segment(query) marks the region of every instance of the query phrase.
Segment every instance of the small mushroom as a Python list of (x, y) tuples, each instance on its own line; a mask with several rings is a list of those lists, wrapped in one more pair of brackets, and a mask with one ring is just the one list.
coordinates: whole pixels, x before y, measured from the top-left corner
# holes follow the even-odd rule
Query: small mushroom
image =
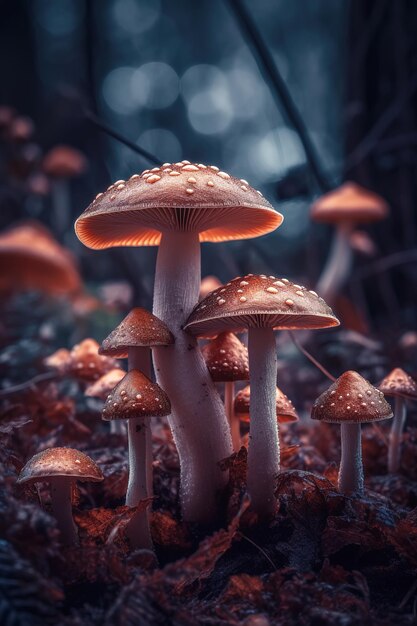
[(202, 278), (200, 286), (199, 296), (199, 300), (203, 299), (212, 291), (222, 286), (221, 282), (215, 275), (209, 275)]
[(104, 477), (99, 467), (89, 456), (77, 450), (70, 448), (51, 448), (34, 455), (26, 464), (21, 471), (17, 480), (17, 484), (31, 484), (39, 482), (46, 482), (50, 484), (52, 509), (60, 531), (62, 543), (70, 545), (77, 543), (77, 531), (72, 514), (72, 492), (74, 484), (78, 481), (85, 482), (101, 482)]
[(241, 447), (239, 418), (235, 417), (234, 406), (234, 394), (235, 381), (248, 380), (249, 376), (248, 352), (246, 346), (232, 333), (226, 332), (220, 334), (210, 342), (203, 346), (202, 350), (205, 361), (210, 373), (211, 377), (214, 382), (224, 382), (224, 400), (226, 413), (231, 431), (234, 451), (238, 451)]
[[(102, 414), (103, 420), (128, 420), (129, 470), (129, 478), (126, 496), (126, 505), (133, 508), (142, 500), (149, 496), (147, 485), (149, 481), (149, 473), (152, 463), (147, 460), (148, 449), (147, 440), (148, 421), (150, 417), (169, 415), (171, 407), (169, 399), (163, 390), (138, 370), (132, 369), (124, 377), (107, 398)], [(146, 510), (134, 517), (135, 521), (130, 526), (129, 536), (132, 546), (145, 548), (152, 547)]]
[(407, 410), (406, 401), (411, 400), (417, 401), (417, 384), (402, 368), (394, 368), (379, 384), (377, 388), (387, 396), (395, 397), (394, 417), (389, 438), (388, 455), (388, 468), (390, 473), (397, 473), (400, 467), (401, 445), (401, 441), (406, 419)]
[(312, 419), (341, 425), (341, 459), (338, 483), (340, 492), (347, 494), (363, 492), (364, 480), (362, 458), (361, 431), (361, 424), (374, 422), (392, 418), (393, 414), (381, 391), (377, 389), (355, 371), (348, 371), (343, 374), (322, 394), (315, 400), (311, 415)]
[(114, 388), (122, 379), (127, 373), (123, 370), (118, 368), (114, 368), (102, 376), (97, 380), (88, 385), (85, 390), (85, 395), (89, 397), (95, 397), (105, 401)]
[(97, 380), (104, 374), (117, 366), (115, 359), (99, 354), (99, 345), (94, 339), (88, 338), (73, 346), (70, 352), (68, 361), (65, 367), (65, 373), (85, 383)]
[(332, 305), (336, 297), (346, 280), (351, 269), (353, 258), (351, 243), (352, 230), (358, 225), (378, 221), (387, 217), (389, 207), (383, 198), (353, 182), (346, 182), (337, 189), (326, 194), (318, 199), (311, 207), (311, 217), (314, 221), (331, 224), (336, 228), (331, 251), (317, 284), (317, 292), (328, 302)]
[(250, 274), (243, 277), (238, 277), (211, 293), (194, 308), (184, 327), (189, 334), (209, 336), (225, 331), (241, 332), (248, 328), (248, 341), (251, 395), (250, 441), (248, 455), (248, 490), (251, 497), (251, 506), (262, 518), (274, 514), (276, 506), (274, 493), (276, 476), (280, 468), (280, 454), (275, 402), (277, 378), (277, 354), (274, 331), (280, 329), (317, 329), (336, 326), (340, 323), (325, 302), (315, 293), (286, 279), (272, 276)]
[[(292, 402), (282, 391), (279, 387), (276, 387), (276, 416), (279, 423), (293, 423), (299, 420), (298, 414)], [(250, 424), (250, 384), (237, 393), (234, 400), (234, 408), (235, 414), (239, 417), (240, 421), (246, 424)]]

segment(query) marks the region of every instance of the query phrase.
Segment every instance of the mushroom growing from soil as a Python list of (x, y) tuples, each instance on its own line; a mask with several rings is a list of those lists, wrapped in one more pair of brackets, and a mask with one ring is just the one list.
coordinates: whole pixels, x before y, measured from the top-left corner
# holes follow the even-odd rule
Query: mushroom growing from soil
[[(137, 369), (151, 379), (151, 349), (157, 346), (167, 346), (174, 343), (174, 337), (166, 324), (143, 308), (136, 307), (129, 313), (101, 344), (99, 354), (119, 359), (128, 358), (128, 370)], [(148, 461), (152, 464), (152, 435), (151, 428), (147, 428)], [(111, 432), (120, 432), (121, 422), (111, 421)], [(148, 493), (152, 493), (152, 482), (148, 483)], [(151, 481), (152, 474), (150, 470), (148, 479)], [(117, 424), (118, 428), (112, 425)]]
[[(126, 505), (133, 508), (142, 500), (149, 496), (148, 488), (149, 472), (152, 467), (152, 459), (147, 459), (148, 452), (147, 435), (149, 418), (166, 416), (170, 413), (171, 407), (169, 399), (165, 392), (140, 371), (131, 369), (107, 398), (102, 414), (103, 420), (128, 420), (129, 470), (129, 478), (126, 496)], [(150, 537), (147, 512), (143, 511), (133, 518), (129, 526), (129, 537), (133, 547), (151, 547), (152, 543)]]
[(341, 459), (338, 482), (339, 490), (346, 494), (363, 493), (364, 479), (362, 459), (361, 430), (361, 424), (390, 419), (393, 415), (391, 409), (382, 392), (374, 387), (355, 371), (348, 371), (343, 374), (323, 393), (315, 400), (311, 415), (312, 419), (341, 425)]
[(80, 290), (81, 286), (81, 280), (71, 253), (61, 246), (44, 226), (34, 221), (29, 221), (4, 231), (0, 235), (0, 292), (9, 291), (37, 290), (44, 293), (56, 295), (71, 294)]
[(194, 335), (214, 335), (220, 332), (241, 332), (248, 328), (248, 341), (251, 395), (250, 441), (248, 457), (248, 488), (253, 509), (262, 517), (274, 514), (276, 505), (274, 495), (275, 481), (280, 465), (278, 430), (276, 414), (277, 353), (274, 330), (291, 329), (317, 329), (336, 326), (340, 323), (321, 297), (310, 291), (285, 279), (272, 276), (250, 274), (242, 278), (238, 277), (210, 294), (196, 306), (186, 322), (185, 330)]
[(389, 209), (383, 198), (353, 182), (346, 182), (337, 189), (326, 194), (318, 199), (311, 207), (311, 218), (315, 221), (333, 225), (336, 229), (330, 253), (317, 285), (317, 292), (327, 301), (332, 304), (347, 278), (351, 269), (353, 257), (351, 242), (352, 232), (357, 225), (378, 221), (387, 217)]
[(183, 325), (198, 300), (201, 276), (200, 261), (200, 242), (217, 242), (255, 237), (271, 232), (279, 226), (284, 218), (246, 181), (235, 178), (213, 166), (184, 161), (173, 164), (166, 164), (133, 176), (127, 181), (119, 180), (98, 196), (76, 222), (76, 232), (81, 241), (91, 248), (100, 249), (118, 246), (142, 246), (159, 245), (156, 268), (153, 312), (169, 326), (175, 338), (175, 345), (154, 349), (153, 355), (157, 379), (168, 394), (172, 403), (171, 425), (181, 464), (180, 499), (184, 520), (211, 523), (218, 516), (218, 493), (227, 483), (228, 477), (218, 463), (232, 452), (231, 438), (223, 406), (195, 339), (184, 332)]
[(87, 482), (101, 482), (104, 478), (102, 472), (95, 462), (87, 455), (75, 449), (59, 447), (45, 450), (33, 456), (22, 469), (17, 480), (17, 484), (31, 484), (39, 482), (47, 482), (50, 486), (52, 510), (61, 534), (61, 539), (64, 544), (69, 545), (77, 543), (77, 529), (74, 523), (72, 513), (72, 492), (76, 481)]
[(214, 382), (224, 382), (224, 400), (226, 412), (231, 431), (234, 451), (238, 451), (241, 447), (239, 418), (235, 416), (234, 409), (235, 381), (249, 380), (249, 374), (248, 351), (246, 347), (233, 333), (225, 332), (220, 334), (210, 342), (203, 346), (202, 350), (207, 367)]
[(388, 455), (388, 468), (390, 473), (397, 473), (400, 467), (401, 447), (401, 441), (406, 419), (407, 410), (406, 401), (411, 400), (417, 401), (417, 384), (402, 368), (394, 368), (379, 384), (377, 388), (387, 396), (395, 397), (394, 417), (389, 438)]

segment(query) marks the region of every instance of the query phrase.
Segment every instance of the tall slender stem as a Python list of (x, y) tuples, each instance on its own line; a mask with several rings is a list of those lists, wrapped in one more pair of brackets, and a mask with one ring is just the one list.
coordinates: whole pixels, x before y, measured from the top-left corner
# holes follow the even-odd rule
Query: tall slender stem
[[(136, 369), (140, 371), (150, 379), (151, 377), (151, 352), (149, 348), (145, 347), (129, 347), (128, 366), (128, 370)], [(152, 428), (150, 420), (146, 427), (146, 473), (147, 495), (149, 497), (153, 495), (153, 460), (152, 437)]]
[(217, 495), (227, 484), (227, 473), (220, 470), (218, 463), (232, 453), (231, 437), (222, 402), (208, 371), (202, 354), (195, 338), (184, 332), (182, 328), (198, 299), (201, 276), (200, 263), (200, 246), (198, 233), (166, 232), (162, 236), (157, 259), (154, 296), (154, 314), (167, 324), (175, 337), (175, 343), (171, 346), (153, 348), (153, 355), (156, 374), (159, 383), (171, 399), (172, 413), (169, 420), (179, 455), (181, 468), (180, 496), (184, 520), (205, 523), (211, 523), (218, 515)]
[(276, 507), (276, 502), (274, 494), (276, 478), (280, 467), (280, 453), (278, 431), (278, 424), (276, 416), (277, 353), (274, 332), (272, 328), (250, 328), (248, 341), (251, 395), (250, 402), (250, 423), (247, 484), (252, 503), (252, 507), (262, 518), (274, 514)]
[(341, 459), (338, 484), (341, 492), (346, 494), (363, 492), (364, 480), (362, 458), (361, 433), (361, 423), (341, 423)]
[(229, 424), (231, 432), (233, 448), (235, 452), (239, 450), (241, 446), (240, 427), (240, 422), (239, 418), (235, 415), (234, 408), (234, 393), (235, 385), (234, 381), (226, 381), (224, 389), (224, 402), (225, 406), (226, 414)]
[(353, 255), (349, 239), (351, 229), (351, 225), (341, 225), (337, 227), (337, 231), (333, 238), (332, 247), (324, 268), (317, 284), (317, 291), (322, 298), (327, 302), (332, 304), (348, 277), (352, 266)]
[(61, 540), (64, 545), (72, 545), (78, 543), (78, 533), (73, 519), (72, 508), (72, 492), (73, 478), (61, 477), (50, 478), (51, 492), (51, 501), (53, 513), (57, 523), (61, 536)]
[(395, 399), (394, 417), (389, 438), (388, 457), (388, 469), (390, 473), (397, 473), (400, 467), (401, 449), (401, 441), (406, 418), (406, 404), (404, 399), (398, 396)]

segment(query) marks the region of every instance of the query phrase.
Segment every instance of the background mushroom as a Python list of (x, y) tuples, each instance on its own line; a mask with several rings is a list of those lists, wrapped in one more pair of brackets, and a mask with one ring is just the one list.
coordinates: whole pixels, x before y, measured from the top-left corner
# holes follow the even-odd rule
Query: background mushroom
[(31, 484), (39, 482), (46, 482), (50, 484), (52, 510), (61, 534), (62, 543), (69, 545), (77, 542), (77, 530), (73, 520), (72, 511), (72, 495), (73, 487), (76, 481), (87, 482), (101, 482), (104, 478), (102, 472), (95, 462), (87, 455), (75, 449), (58, 447), (45, 450), (33, 456), (22, 469), (17, 480), (17, 484)]
[(81, 241), (91, 248), (100, 249), (116, 246), (140, 246), (159, 245), (155, 277), (154, 300), (154, 313), (169, 325), (175, 337), (175, 344), (166, 348), (156, 348), (153, 354), (157, 378), (170, 397), (172, 404), (171, 426), (181, 462), (181, 502), (184, 519), (210, 523), (217, 515), (217, 493), (227, 483), (227, 473), (221, 471), (218, 462), (228, 456), (232, 449), (230, 434), (223, 406), (205, 365), (204, 360), (195, 340), (183, 331), (183, 325), (198, 299), (201, 279), (200, 258), (200, 242), (209, 241), (216, 242), (254, 237), (270, 232), (279, 226), (283, 219), (262, 196), (245, 181), (233, 177), (216, 167), (184, 161), (173, 164), (167, 163), (132, 177), (127, 181), (118, 181), (97, 197), (76, 222), (76, 232)]
[(347, 371), (341, 376), (322, 394), (315, 400), (311, 415), (312, 419), (341, 425), (341, 458), (338, 483), (340, 491), (345, 494), (362, 493), (364, 484), (361, 437), (361, 424), (393, 418), (391, 408), (386, 401), (382, 392), (374, 387), (355, 371)]
[(195, 335), (230, 331), (239, 332), (248, 328), (248, 343), (251, 391), (250, 440), (248, 458), (248, 488), (253, 509), (261, 516), (267, 516), (274, 513), (276, 505), (274, 495), (275, 479), (280, 467), (278, 429), (276, 415), (277, 354), (274, 333), (275, 329), (315, 329), (335, 326), (340, 324), (329, 307), (317, 294), (287, 280), (273, 276), (250, 274), (242, 278), (238, 277), (210, 294), (196, 306), (186, 322), (185, 330)]
[[(126, 506), (134, 507), (142, 500), (149, 496), (147, 485), (149, 480), (148, 476), (152, 463), (147, 460), (148, 449), (146, 432), (148, 428), (147, 422), (150, 417), (165, 416), (169, 414), (171, 408), (169, 398), (162, 389), (139, 371), (134, 369), (129, 371), (108, 397), (102, 412), (103, 420), (128, 420), (129, 472), (129, 478), (126, 496)], [(130, 539), (133, 547), (151, 547), (151, 542), (147, 514), (145, 510), (136, 516), (130, 527)]]
[[(126, 372), (122, 369), (114, 368), (89, 385), (85, 390), (85, 395), (91, 397), (96, 397), (104, 401), (115, 387), (121, 380), (125, 376)], [(113, 434), (119, 434), (123, 432), (120, 428), (116, 428), (114, 425), (120, 426), (122, 422), (114, 420), (110, 421), (110, 432)]]
[(240, 425), (239, 418), (235, 416), (234, 407), (235, 381), (249, 380), (249, 374), (248, 351), (246, 347), (233, 333), (225, 332), (220, 334), (210, 342), (203, 346), (202, 350), (207, 367), (214, 382), (224, 382), (224, 400), (226, 412), (231, 431), (233, 447), (235, 451), (239, 450), (241, 445), (240, 436)]
[(397, 473), (400, 467), (401, 447), (401, 441), (406, 419), (407, 410), (406, 401), (411, 400), (417, 401), (417, 384), (402, 368), (395, 368), (379, 383), (378, 389), (388, 396), (395, 397), (394, 417), (389, 438), (388, 455), (388, 468), (391, 473)]
[(389, 209), (383, 198), (353, 182), (346, 182), (337, 189), (326, 194), (318, 199), (311, 207), (311, 218), (315, 221), (334, 225), (336, 230), (334, 236), (331, 250), (316, 287), (317, 292), (332, 305), (336, 296), (345, 282), (350, 272), (353, 258), (351, 243), (352, 230), (359, 224), (363, 224), (378, 221), (387, 217)]

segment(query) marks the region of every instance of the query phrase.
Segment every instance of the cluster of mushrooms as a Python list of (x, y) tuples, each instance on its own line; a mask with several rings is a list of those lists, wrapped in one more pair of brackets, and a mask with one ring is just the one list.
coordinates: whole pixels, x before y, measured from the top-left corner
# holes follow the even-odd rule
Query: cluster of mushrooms
[[(276, 513), (275, 481), (280, 468), (279, 424), (299, 419), (291, 402), (277, 386), (277, 353), (275, 331), (330, 328), (340, 324), (334, 313), (319, 294), (282, 277), (250, 274), (216, 286), (200, 300), (200, 243), (250, 238), (268, 233), (280, 226), (284, 218), (247, 181), (233, 177), (215, 167), (183, 161), (175, 164), (167, 163), (115, 183), (97, 197), (76, 222), (76, 234), (85, 245), (96, 250), (117, 246), (159, 246), (156, 266), (153, 313), (136, 307), (103, 342), (98, 352), (105, 357), (128, 360), (128, 372), (112, 368), (86, 391), (105, 400), (102, 416), (111, 423), (112, 432), (124, 433), (123, 423), (127, 423), (129, 470), (126, 506), (138, 509), (128, 526), (127, 535), (133, 547), (152, 548), (147, 509), (137, 505), (152, 497), (152, 437), (149, 418), (167, 416), (180, 459), (180, 504), (184, 521), (210, 525), (221, 519), (221, 495), (228, 482), (228, 474), (219, 464), (242, 446), (241, 426), (249, 423), (247, 481), (252, 510), (264, 521)], [(397, 397), (389, 454), (390, 471), (398, 470), (401, 435), (405, 419), (405, 398), (417, 398), (417, 385), (406, 373), (396, 369), (376, 388), (354, 371), (345, 372), (313, 404), (312, 419), (341, 424), (342, 447), (338, 489), (346, 494), (362, 493), (363, 485), (361, 450), (361, 423), (392, 418), (392, 410), (383, 393)], [(22, 470), (18, 482), (50, 480), (52, 505), (64, 541), (71, 544), (77, 540), (71, 513), (71, 484), (77, 480), (102, 480), (100, 469), (89, 457), (73, 449), (55, 448), (36, 454)], [(347, 253), (346, 238), (349, 229), (346, 225), (339, 231), (337, 247)], [(345, 220), (358, 209), (357, 196), (349, 210), (349, 190), (344, 212)], [(368, 219), (377, 213), (370, 206), (378, 200), (370, 195), (366, 204)], [(334, 275), (339, 284), (349, 262), (344, 258), (343, 265)], [(235, 381), (249, 381), (250, 385), (235, 394)], [(247, 348), (234, 333), (247, 333)], [(224, 403), (217, 388), (224, 382)], [(328, 204), (321, 202), (329, 216)], [(65, 363), (68, 354), (60, 354)]]

